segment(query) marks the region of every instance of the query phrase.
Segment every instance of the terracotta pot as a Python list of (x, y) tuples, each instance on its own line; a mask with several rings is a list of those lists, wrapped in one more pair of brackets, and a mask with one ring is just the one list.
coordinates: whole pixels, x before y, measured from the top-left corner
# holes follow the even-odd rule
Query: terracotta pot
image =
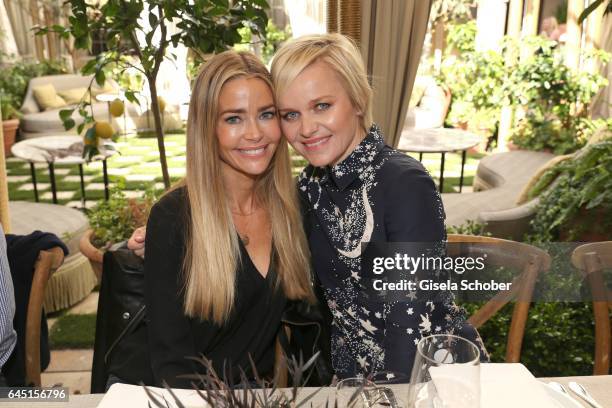
[(91, 265), (99, 281), (101, 280), (102, 269), (103, 263), (103, 255), (105, 254), (91, 243), (91, 239), (94, 233), (92, 229), (88, 229), (81, 238), (79, 244), (79, 248), (82, 254), (89, 259)]
[(2, 121), (2, 126), (4, 138), (4, 144), (5, 158), (11, 155), (10, 151), (11, 147), (15, 142), (16, 138), (16, 134), (19, 127), (19, 123), (20, 123), (19, 119), (8, 120)]

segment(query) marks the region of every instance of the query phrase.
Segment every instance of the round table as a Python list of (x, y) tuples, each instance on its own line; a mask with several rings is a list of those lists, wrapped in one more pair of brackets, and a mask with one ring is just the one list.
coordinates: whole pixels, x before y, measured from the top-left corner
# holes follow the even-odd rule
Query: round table
[(397, 149), (403, 152), (415, 152), (419, 153), (419, 160), (422, 160), (423, 153), (441, 153), (440, 179), (439, 188), (439, 192), (443, 191), (444, 176), (445, 154), (452, 152), (462, 152), (462, 160), (459, 190), (461, 193), (464, 175), (464, 169), (466, 158), (466, 153), (468, 149), (477, 145), (482, 141), (482, 136), (471, 133), (460, 129), (448, 128), (435, 128), (433, 129), (412, 129), (403, 131)]
[[(59, 164), (78, 165), (79, 169), (81, 188), (81, 194), (83, 205), (85, 202), (85, 189), (83, 167), (86, 161), (82, 156), (84, 146), (83, 139), (79, 136), (50, 136), (28, 139), (17, 143), (12, 146), (11, 151), (14, 156), (23, 160), (29, 162), (36, 203), (39, 201), (35, 168), (35, 163), (47, 163), (49, 171), (51, 187), (52, 191), (53, 203), (57, 204), (57, 193), (55, 175), (55, 164)], [(111, 143), (105, 143), (104, 146), (99, 146), (100, 154), (92, 158), (93, 161), (101, 160), (103, 164), (103, 173), (105, 193), (105, 200), (109, 199), (108, 183), (107, 158), (116, 153)]]

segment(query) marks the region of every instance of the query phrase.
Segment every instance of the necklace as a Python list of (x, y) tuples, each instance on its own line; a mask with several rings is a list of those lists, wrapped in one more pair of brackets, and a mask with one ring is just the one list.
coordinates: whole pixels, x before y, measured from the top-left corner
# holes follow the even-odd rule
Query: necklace
[[(250, 243), (249, 235), (245, 232), (246, 233), (240, 233), (236, 227), (239, 236), (245, 247)], [(234, 216), (244, 217), (249, 217), (253, 215), (257, 210), (258, 209), (252, 209), (249, 213), (245, 214), (237, 212), (231, 211)], [(247, 220), (245, 224), (243, 229), (244, 231), (248, 231), (248, 227), (251, 219), (247, 218)]]

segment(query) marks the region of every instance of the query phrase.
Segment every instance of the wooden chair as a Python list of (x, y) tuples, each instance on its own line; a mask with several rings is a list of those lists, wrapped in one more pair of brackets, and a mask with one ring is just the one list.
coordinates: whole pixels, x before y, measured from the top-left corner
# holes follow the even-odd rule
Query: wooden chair
[(595, 338), (594, 375), (605, 375), (609, 374), (610, 366), (610, 356), (612, 344), (611, 340), (612, 334), (611, 329), (610, 312), (612, 312), (612, 293), (606, 286), (603, 274), (603, 270), (607, 268), (612, 268), (612, 241), (585, 244), (578, 247), (573, 251), (571, 259), (573, 266), (581, 271), (588, 283), (591, 290), (594, 317), (595, 321)]
[(507, 267), (522, 271), (514, 280), (510, 290), (500, 292), (491, 299), (470, 317), (469, 321), (474, 327), (479, 328), (511, 300), (515, 301), (508, 337), (505, 361), (509, 363), (519, 362), (526, 323), (536, 281), (540, 272), (548, 271), (551, 262), (550, 256), (544, 251), (536, 247), (523, 243), (498, 238), (455, 234), (448, 234), (448, 253), (452, 256), (469, 256), (474, 257), (486, 255), (486, 266), (492, 266)]
[(51, 274), (62, 265), (64, 258), (64, 254), (61, 248), (57, 247), (47, 250), (40, 251), (38, 258), (34, 266), (34, 272), (28, 304), (26, 322), (25, 359), (26, 385), (41, 386), (40, 340), (41, 330), (41, 321), (43, 304), (46, 286)]

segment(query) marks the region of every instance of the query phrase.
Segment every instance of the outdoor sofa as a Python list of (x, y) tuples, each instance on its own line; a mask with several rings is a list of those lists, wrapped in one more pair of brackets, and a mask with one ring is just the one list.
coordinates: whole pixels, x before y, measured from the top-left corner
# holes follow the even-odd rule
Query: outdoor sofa
[[(34, 88), (50, 84), (59, 92), (87, 88), (91, 82), (92, 77), (75, 74), (64, 74), (60, 75), (42, 76), (31, 79), (22, 105), (20, 109), (23, 114), (20, 124), (21, 139), (51, 135), (76, 134), (75, 128), (66, 131), (59, 116), (59, 110), (68, 109), (75, 106), (71, 105), (44, 110), (39, 106), (34, 95)], [(124, 126), (133, 130), (135, 122), (140, 115), (140, 109), (134, 104), (127, 102), (125, 122), (123, 116), (111, 119), (115, 130), (123, 130)], [(108, 102), (98, 102), (92, 95), (92, 109), (96, 120), (108, 121)], [(118, 93), (119, 89), (117, 84), (111, 80), (107, 80), (105, 87), (101, 88), (96, 85), (94, 80), (93, 94), (106, 93)], [(82, 122), (82, 118), (76, 110), (72, 116), (77, 125)]]
[(485, 224), (485, 231), (496, 237), (519, 240), (528, 229), (530, 220), (533, 218), (538, 200), (537, 198), (520, 205), (517, 202), (523, 190), (540, 168), (545, 165), (555, 156), (549, 153), (518, 150), (494, 154), (484, 157), (479, 163), (473, 185), (473, 192), (461, 193), (442, 193), (442, 198), (446, 214), (446, 226), (458, 226), (464, 224), (469, 220)]

